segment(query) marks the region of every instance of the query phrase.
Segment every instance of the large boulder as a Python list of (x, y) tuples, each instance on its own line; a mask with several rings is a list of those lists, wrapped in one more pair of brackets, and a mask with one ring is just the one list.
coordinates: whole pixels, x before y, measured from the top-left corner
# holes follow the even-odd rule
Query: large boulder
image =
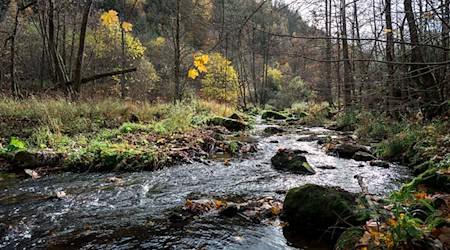
[(282, 120), (286, 120), (288, 117), (285, 115), (275, 111), (273, 111), (267, 110), (269, 111), (264, 111), (262, 115), (262, 119), (267, 119)]
[(343, 143), (337, 145), (332, 148), (331, 148), (330, 152), (338, 155), (339, 157), (348, 159), (352, 159), (355, 154), (355, 153), (360, 152), (370, 153), (370, 151), (365, 147), (360, 145), (347, 143)]
[(249, 127), (248, 123), (245, 122), (241, 120), (237, 120), (223, 117), (217, 116), (212, 118), (206, 123), (209, 125), (223, 126), (224, 127), (231, 131), (239, 131), (247, 129)]
[[(312, 184), (308, 184), (306, 185), (289, 190), (285, 199), (281, 218), (289, 223), (290, 228), (305, 230), (312, 233), (321, 233), (331, 227), (336, 226), (343, 225), (347, 222), (350, 223), (354, 222), (353, 206), (355, 203), (356, 196), (346, 191), (340, 189), (329, 187), (324, 187)], [(343, 222), (343, 218), (347, 221)]]
[(306, 158), (302, 154), (307, 153), (300, 150), (280, 149), (274, 157), (272, 157), (271, 162), (274, 168), (281, 170), (285, 170), (301, 174), (316, 174), (312, 167), (308, 163)]

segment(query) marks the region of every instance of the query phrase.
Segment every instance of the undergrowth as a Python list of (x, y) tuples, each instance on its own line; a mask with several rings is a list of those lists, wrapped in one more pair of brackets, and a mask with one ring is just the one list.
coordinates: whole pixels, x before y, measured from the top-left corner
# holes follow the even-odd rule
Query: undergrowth
[(215, 115), (226, 115), (234, 112), (234, 109), (221, 104), (200, 100), (196, 100), (188, 103), (152, 105), (148, 103), (134, 102), (127, 102), (120, 100), (107, 99), (103, 100), (74, 102), (62, 99), (49, 99), (40, 101), (36, 99), (20, 100), (5, 99), (0, 102), (0, 120), (2, 127), (0, 134), (0, 154), (5, 154), (15, 151), (27, 150), (34, 151), (44, 150), (62, 153), (67, 153), (69, 157), (66, 165), (72, 169), (83, 171), (93, 170), (97, 171), (106, 170), (148, 170), (155, 169), (157, 165), (165, 161), (164, 156), (144, 139), (138, 144), (131, 144), (121, 138), (127, 136), (133, 136), (145, 138), (145, 134), (168, 136), (175, 133), (182, 133), (203, 127), (209, 118)]

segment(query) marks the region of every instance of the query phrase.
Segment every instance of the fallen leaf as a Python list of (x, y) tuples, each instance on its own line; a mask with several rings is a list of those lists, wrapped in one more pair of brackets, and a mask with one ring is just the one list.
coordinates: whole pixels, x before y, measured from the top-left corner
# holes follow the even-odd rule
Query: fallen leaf
[(193, 202), (191, 201), (193, 200), (187, 199), (186, 198), (185, 207), (185, 208), (189, 209), (191, 206)]

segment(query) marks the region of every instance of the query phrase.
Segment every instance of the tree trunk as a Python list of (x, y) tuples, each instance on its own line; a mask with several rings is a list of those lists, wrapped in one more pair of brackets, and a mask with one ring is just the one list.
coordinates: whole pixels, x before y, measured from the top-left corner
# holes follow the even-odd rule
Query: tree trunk
[(331, 39), (331, 0), (325, 0), (325, 9), (326, 37), (327, 35), (326, 44), (326, 59), (325, 82), (326, 80), (325, 88), (326, 86), (325, 93), (325, 97), (327, 102), (332, 106), (333, 106), (332, 88), (331, 63), (331, 46), (332, 48)]
[(387, 79), (386, 84), (389, 91), (389, 95), (387, 99), (389, 110), (396, 118), (397, 109), (400, 102), (401, 94), (401, 90), (397, 86), (398, 83), (394, 81), (395, 75), (395, 69), (394, 64), (390, 63), (394, 61), (395, 54), (394, 47), (394, 40), (392, 23), (391, 8), (391, 0), (385, 0), (385, 4), (386, 8), (385, 10), (386, 30), (386, 36), (387, 40), (386, 47), (386, 61), (388, 62), (387, 67)]
[[(423, 107), (426, 118), (430, 118), (435, 115), (433, 110), (438, 106), (436, 102), (439, 97), (436, 81), (433, 74), (429, 70), (427, 66), (423, 64), (425, 62), (423, 58), (422, 51), (422, 47), (419, 45), (413, 45), (411, 50), (411, 54), (412, 62), (417, 64), (410, 65), (413, 72), (414, 76), (411, 76), (417, 83), (420, 89), (419, 96), (421, 96), (421, 107)], [(411, 0), (404, 0), (404, 4), (405, 14), (408, 24), (410, 35), (410, 39), (412, 44), (420, 44), (417, 24), (416, 23)]]
[(14, 98), (18, 99), (20, 95), (18, 86), (16, 81), (15, 70), (15, 47), (16, 37), (19, 23), (19, 19), (20, 9), (17, 5), (17, 9), (16, 11), (13, 32), (10, 38), (10, 62), (11, 92)]
[(351, 65), (349, 54), (347, 31), (346, 14), (346, 5), (345, 0), (341, 0), (341, 21), (342, 41), (342, 45), (344, 65), (344, 108), (347, 110), (351, 108), (352, 104), (352, 97), (351, 95), (352, 91), (351, 86), (353, 85)]
[(76, 64), (74, 74), (74, 86), (75, 96), (79, 96), (81, 89), (81, 74), (83, 62), (85, 45), (87, 26), (90, 11), (92, 3), (92, 0), (88, 0), (84, 9), (80, 33), (80, 37), (78, 50)]
[(174, 52), (174, 82), (175, 86), (174, 101), (175, 104), (178, 101), (182, 101), (181, 84), (181, 75), (180, 77), (181, 71), (181, 40), (180, 42), (181, 36), (181, 5), (180, 0), (176, 0), (176, 21), (175, 28), (174, 47), (175, 45)]

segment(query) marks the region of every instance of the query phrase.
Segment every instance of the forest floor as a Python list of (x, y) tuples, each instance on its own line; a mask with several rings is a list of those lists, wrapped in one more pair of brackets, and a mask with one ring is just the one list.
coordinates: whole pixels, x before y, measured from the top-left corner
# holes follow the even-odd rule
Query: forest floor
[[(234, 139), (224, 136), (230, 133), (223, 126), (209, 126), (208, 121), (217, 116), (230, 117), (235, 111), (219, 104), (201, 101), (177, 105), (136, 103), (107, 100), (92, 102), (73, 103), (63, 100), (36, 100), (16, 101), (7, 99), (0, 102), (0, 166), (0, 179), (29, 175), (34, 178), (54, 172), (67, 171), (78, 172), (155, 170), (172, 165), (196, 161), (206, 163), (216, 153), (233, 154), (255, 150), (251, 145), (239, 140), (238, 136), (247, 132), (238, 132)], [(420, 246), (421, 242), (434, 242), (437, 248), (450, 245), (450, 167), (450, 127), (447, 116), (426, 123), (418, 118), (394, 120), (386, 116), (360, 112), (333, 113), (329, 108), (319, 104), (294, 108), (281, 113), (290, 125), (324, 125), (335, 130), (354, 131), (355, 136), (344, 142), (329, 140), (324, 141), (323, 149), (331, 149), (343, 143), (370, 145), (373, 158), (408, 165), (417, 177), (411, 182), (385, 199), (378, 199), (365, 193), (360, 205), (369, 219), (363, 228), (365, 233), (359, 238), (361, 249), (366, 246), (406, 248)], [(252, 124), (252, 115), (241, 114), (236, 116), (245, 124)], [(302, 118), (293, 119), (289, 116)]]

